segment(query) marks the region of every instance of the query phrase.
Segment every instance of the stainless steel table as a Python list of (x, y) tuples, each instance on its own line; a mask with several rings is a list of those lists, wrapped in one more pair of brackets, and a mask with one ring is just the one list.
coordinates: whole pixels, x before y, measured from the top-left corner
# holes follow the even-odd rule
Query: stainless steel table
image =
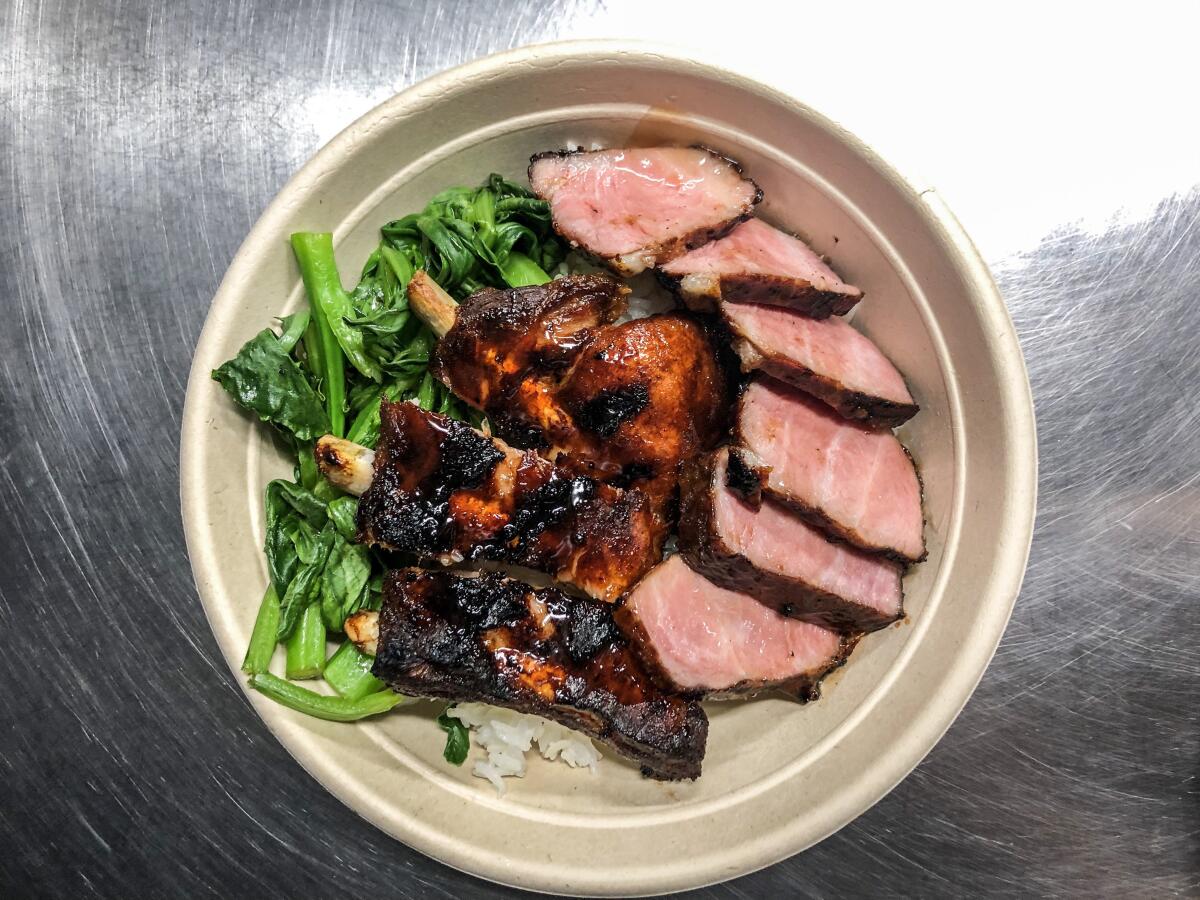
[(381, 99), (432, 72), (500, 48), (569, 36), (635, 36), (692, 45), (708, 58), (774, 82), (852, 128), (917, 179), (942, 191), (992, 264), (1022, 337), (1037, 402), (1041, 453), (1040, 518), (1025, 586), (1001, 650), (962, 716), (918, 770), (876, 807), (824, 844), (773, 868), (696, 896), (1195, 895), (1200, 889), (1200, 812), (1195, 791), (1200, 738), (1200, 118), (1195, 114), (1197, 7), (1138, 5), (1113, 16), (1092, 5), (870, 9), (851, 4), (511, 2), (506, 3), (264, 2), (17, 2), (0, 11), (3, 128), (0, 132), (0, 415), (4, 428), (0, 474), (0, 681), (7, 713), (0, 737), (0, 895), (138, 896), (497, 896), (510, 894), (424, 859), (357, 819), (300, 770), (253, 715), (220, 659), (192, 586), (177, 512), (177, 435), (188, 362), (210, 299), (239, 242), (273, 194), (322, 142)]

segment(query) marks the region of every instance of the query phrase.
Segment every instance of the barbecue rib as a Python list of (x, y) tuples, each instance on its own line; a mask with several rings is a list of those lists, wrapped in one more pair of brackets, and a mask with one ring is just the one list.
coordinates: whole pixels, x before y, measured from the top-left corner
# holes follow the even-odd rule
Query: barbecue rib
[(716, 348), (703, 327), (685, 314), (663, 314), (612, 325), (624, 309), (627, 289), (603, 275), (569, 276), (543, 285), (505, 290), (484, 289), (458, 305), (423, 272), (417, 272), (408, 286), (411, 308), (440, 334), (432, 365), (435, 373), (463, 400), (484, 411), (498, 434), (518, 446), (535, 447), (571, 470), (611, 484), (637, 487), (649, 497), (665, 534), (672, 520), (680, 465), (716, 442), (728, 416), (727, 374), (717, 361)]
[(532, 156), (528, 174), (533, 192), (550, 203), (555, 230), (574, 246), (587, 251), (621, 275), (630, 276), (658, 265), (725, 233), (750, 215), (763, 196), (755, 183), (743, 176), (737, 164), (704, 148), (645, 148), (590, 151), (552, 151)]
[(757, 219), (750, 219), (740, 224), (728, 234), (661, 266), (659, 274), (689, 305), (707, 309), (717, 300), (775, 305), (794, 309), (815, 319), (847, 313), (863, 296), (859, 289), (842, 281), (823, 260), (802, 241)]
[(569, 597), (554, 589), (537, 589), (494, 573), (478, 576), (407, 569), (387, 573), (381, 613), (360, 613), (349, 622), (360, 648), (375, 650), (374, 674), (402, 693), (417, 696), (481, 702), (543, 716), (599, 739), (641, 766), (643, 774), (663, 781), (699, 777), (709, 723), (699, 704), (661, 690), (632, 652), (613, 621), (611, 607), (593, 600)]
[(679, 547), (687, 563), (716, 584), (733, 591), (744, 591), (778, 612), (811, 623), (843, 631), (871, 631), (882, 627), (902, 617), (901, 568), (888, 560), (827, 539), (825, 535), (770, 499), (755, 495), (757, 475), (742, 464), (738, 453), (723, 449), (690, 464), (683, 479)]
[(752, 597), (714, 585), (689, 567), (680, 556), (672, 556), (652, 570), (632, 591), (615, 613), (618, 621), (647, 665), (664, 681), (682, 692), (718, 698), (752, 694), (772, 687), (804, 700), (816, 699), (820, 679), (843, 663), (857, 640), (814, 625), (781, 616)]
[[(465, 423), (423, 410), (412, 403), (381, 402), (381, 437), (373, 459), (373, 476), (357, 508), (360, 541), (448, 564), (466, 559), (489, 560), (524, 566), (546, 572), (596, 598), (612, 602), (661, 558), (661, 537), (647, 499), (639, 491), (618, 489), (566, 471), (530, 451), (520, 452), (469, 427)], [(348, 443), (328, 436), (319, 440), (315, 453), (320, 469), (336, 484), (361, 483), (366, 457), (346, 448)]]

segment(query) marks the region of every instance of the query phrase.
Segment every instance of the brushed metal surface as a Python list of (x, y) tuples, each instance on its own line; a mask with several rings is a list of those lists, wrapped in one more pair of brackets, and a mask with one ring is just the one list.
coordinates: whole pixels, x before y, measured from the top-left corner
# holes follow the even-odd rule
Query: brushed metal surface
[(1193, 109), (1195, 10), (1141, 4), (1135, 17), (1006, 4), (994, 13), (865, 9), (849, 3), (780, 12), (782, 5), (742, 3), (738, 19), (701, 4), (270, 2), (17, 2), (0, 11), (0, 224), (0, 419), (5, 427), (0, 474), (0, 681), (8, 712), (1, 737), (0, 894), (122, 896), (513, 896), (425, 859), (369, 827), (314, 783), (269, 735), (231, 682), (196, 599), (178, 522), (177, 433), (188, 362), (209, 301), (241, 238), (290, 173), (336, 131), (386, 96), (435, 71), (494, 50), (545, 39), (600, 36), (668, 38), (792, 92), (844, 123), (946, 198), (993, 266), (1023, 341), (1037, 402), (1041, 461), (1039, 522), (1025, 586), (1000, 651), (967, 709), (924, 763), (885, 800), (840, 833), (799, 857), (695, 897), (1018, 894), (1154, 896), (1200, 892), (1200, 812), (1195, 789), (1200, 732), (1200, 192), (1200, 126)]

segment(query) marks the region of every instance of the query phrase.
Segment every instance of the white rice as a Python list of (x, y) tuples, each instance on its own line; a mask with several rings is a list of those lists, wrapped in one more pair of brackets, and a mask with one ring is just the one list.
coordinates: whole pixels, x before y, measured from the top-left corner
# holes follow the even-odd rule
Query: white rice
[(526, 756), (535, 742), (540, 753), (547, 760), (558, 760), (573, 768), (587, 767), (594, 773), (601, 756), (587, 737), (543, 718), (477, 703), (461, 703), (447, 711), (448, 715), (458, 719), (472, 730), (476, 741), (487, 752), (487, 759), (475, 762), (472, 771), (475, 776), (489, 780), (501, 796), (506, 792), (503, 777), (523, 777), (526, 771)]

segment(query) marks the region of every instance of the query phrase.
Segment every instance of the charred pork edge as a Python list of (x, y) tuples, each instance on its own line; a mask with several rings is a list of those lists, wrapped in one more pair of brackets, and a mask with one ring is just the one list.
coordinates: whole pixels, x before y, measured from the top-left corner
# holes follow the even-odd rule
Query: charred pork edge
[(373, 479), (374, 451), (356, 443), (328, 434), (318, 439), (314, 448), (314, 456), (319, 470), (330, 483), (354, 496), (361, 496), (369, 487)]
[(440, 339), (453, 327), (457, 313), (457, 302), (423, 270), (417, 270), (408, 283), (407, 293), (411, 308), (418, 318), (428, 325), (436, 337)]
[[(870, 611), (852, 604), (837, 595), (790, 577), (765, 571), (741, 554), (714, 550), (714, 544), (724, 543), (713, 527), (714, 453), (688, 463), (681, 476), (681, 511), (679, 531), (679, 552), (693, 569), (717, 585), (752, 596), (770, 608), (784, 615), (844, 633), (869, 632), (881, 629), (904, 617), (902, 584), (900, 612), (895, 616), (871, 615)], [(786, 602), (775, 601), (772, 594), (786, 593), (795, 598), (799, 589), (805, 592), (805, 598)], [(755, 589), (747, 590), (746, 585), (752, 581)]]
[(803, 391), (826, 403), (847, 419), (877, 428), (895, 428), (914, 416), (919, 410), (917, 403), (905, 404), (849, 389), (828, 376), (820, 375), (794, 361), (763, 353), (754, 343), (740, 334), (730, 325), (734, 338), (732, 346), (740, 361), (743, 373), (758, 371)]
[(825, 319), (832, 315), (843, 316), (854, 308), (863, 296), (861, 292), (857, 294), (818, 290), (809, 282), (784, 276), (747, 274), (725, 275), (702, 273), (688, 273), (682, 276), (670, 275), (657, 268), (656, 273), (657, 280), (682, 300), (688, 308), (700, 311), (713, 311), (718, 301), (767, 305), (790, 310), (814, 319)]
[[(580, 251), (624, 277), (632, 277), (724, 236), (740, 223), (753, 217), (755, 208), (762, 202), (764, 195), (760, 186), (746, 174), (740, 163), (706, 146), (694, 143), (690, 148), (701, 150), (729, 164), (741, 178), (754, 187), (754, 193), (741, 213), (735, 217), (708, 228), (700, 228), (664, 243), (638, 248), (628, 253), (605, 257), (582, 248), (574, 241), (567, 241), (572, 248)], [(532, 169), (539, 160), (547, 158), (563, 158), (597, 151), (578, 148), (544, 151), (531, 155), (526, 177), (532, 185)], [(562, 236), (551, 202), (551, 219), (555, 232)]]

